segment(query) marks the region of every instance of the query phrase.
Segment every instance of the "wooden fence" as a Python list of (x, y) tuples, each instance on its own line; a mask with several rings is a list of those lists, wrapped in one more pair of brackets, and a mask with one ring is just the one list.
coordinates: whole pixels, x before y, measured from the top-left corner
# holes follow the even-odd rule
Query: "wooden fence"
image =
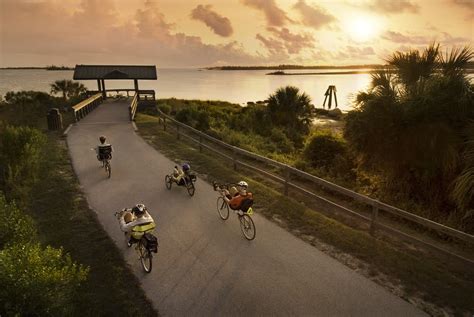
[(75, 121), (77, 122), (83, 118), (100, 104), (103, 100), (102, 94), (98, 93), (72, 107), (74, 112)]
[[(411, 243), (417, 244), (469, 264), (474, 264), (474, 257), (466, 257), (424, 240), (387, 225), (379, 221), (379, 210), (417, 224), (423, 227), (467, 243), (470, 247), (474, 246), (474, 236), (438, 223), (350, 190), (290, 166), (231, 145), (207, 135), (168, 116), (160, 111), (164, 131), (170, 126), (175, 128), (177, 139), (185, 137), (198, 144), (200, 153), (205, 148), (218, 154), (232, 162), (235, 171), (239, 165), (254, 171), (284, 185), (284, 194), (288, 196), (288, 189), (292, 188), (306, 195), (323, 201), (334, 207), (339, 211), (349, 214), (369, 223), (371, 232), (372, 236), (377, 230), (381, 230)], [(316, 194), (310, 190), (291, 182), (291, 178), (295, 176), (315, 184), (326, 190), (337, 193), (371, 207), (371, 217), (340, 205)], [(278, 168), (280, 174), (259, 168), (239, 160), (238, 156), (262, 162), (268, 165)], [(219, 150), (209, 144), (218, 145)], [(222, 152), (222, 148), (227, 149), (226, 153)], [(183, 132), (192, 132), (193, 136)]]

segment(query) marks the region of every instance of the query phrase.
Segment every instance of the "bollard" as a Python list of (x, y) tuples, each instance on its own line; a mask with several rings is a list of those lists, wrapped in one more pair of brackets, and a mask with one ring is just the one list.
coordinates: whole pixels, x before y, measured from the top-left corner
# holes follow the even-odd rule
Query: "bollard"
[(51, 130), (62, 130), (63, 127), (62, 122), (62, 117), (60, 113), (58, 108), (53, 108), (48, 111), (47, 118), (48, 129)]

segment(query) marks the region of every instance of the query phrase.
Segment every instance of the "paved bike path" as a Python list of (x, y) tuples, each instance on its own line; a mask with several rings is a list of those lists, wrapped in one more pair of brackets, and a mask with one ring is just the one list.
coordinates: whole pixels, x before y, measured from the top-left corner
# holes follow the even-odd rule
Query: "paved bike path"
[[(101, 223), (122, 252), (149, 298), (162, 315), (169, 316), (249, 315), (296, 316), (422, 316), (423, 312), (308, 244), (296, 238), (281, 228), (257, 214), (253, 216), (258, 235), (254, 241), (248, 241), (242, 236), (237, 218), (233, 213), (225, 223), (219, 217), (216, 210), (216, 195), (211, 186), (198, 178), (195, 196), (190, 198), (184, 188), (174, 186), (170, 191), (165, 188), (164, 176), (172, 171), (175, 163), (154, 149), (135, 133), (128, 119), (128, 103), (107, 101), (70, 129), (67, 137), (68, 145), (74, 168), (90, 206), (95, 210)], [(144, 273), (134, 250), (128, 249), (113, 213), (122, 208), (131, 206), (138, 202), (145, 203), (157, 223), (159, 242), (159, 252), (153, 260), (153, 271), (149, 274)], [(90, 149), (97, 145), (99, 135), (105, 135), (113, 146), (112, 177), (108, 179), (95, 157), (95, 152)]]

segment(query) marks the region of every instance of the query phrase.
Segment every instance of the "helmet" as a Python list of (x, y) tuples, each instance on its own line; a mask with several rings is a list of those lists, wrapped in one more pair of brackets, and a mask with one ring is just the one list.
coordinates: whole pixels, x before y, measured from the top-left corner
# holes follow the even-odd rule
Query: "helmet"
[(143, 204), (138, 204), (132, 208), (132, 212), (136, 215), (140, 215), (144, 214), (144, 213), (146, 209), (145, 205)]
[(246, 189), (248, 187), (248, 183), (244, 181), (240, 181), (237, 185)]
[(185, 172), (190, 170), (190, 165), (187, 163), (183, 164), (182, 167), (183, 171), (185, 171)]
[(104, 136), (100, 136), (99, 139), (101, 143), (104, 143), (106, 141), (106, 137)]

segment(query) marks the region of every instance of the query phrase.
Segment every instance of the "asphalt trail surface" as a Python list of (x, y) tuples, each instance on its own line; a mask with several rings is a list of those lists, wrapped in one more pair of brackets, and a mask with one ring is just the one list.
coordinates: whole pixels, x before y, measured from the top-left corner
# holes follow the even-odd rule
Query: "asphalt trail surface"
[[(106, 101), (84, 119), (72, 127), (67, 136), (67, 140), (74, 168), (89, 204), (97, 214), (102, 225), (118, 246), (155, 307), (165, 316), (255, 315), (264, 316), (418, 316), (426, 315), (420, 310), (308, 244), (300, 240), (258, 214), (253, 216), (258, 235), (254, 241), (247, 241), (241, 233), (237, 217), (233, 213), (225, 223), (220, 219), (216, 210), (216, 194), (211, 185), (197, 179), (195, 197), (189, 197), (184, 188), (173, 186), (172, 190), (167, 190), (164, 183), (164, 176), (171, 172), (175, 163), (154, 149), (135, 133), (128, 119), (128, 102)], [(145, 203), (157, 223), (159, 242), (159, 253), (154, 257), (153, 270), (150, 274), (144, 273), (134, 250), (127, 248), (123, 234), (113, 213), (125, 207), (130, 207), (139, 202)], [(100, 135), (105, 135), (114, 148), (112, 164), (112, 177), (108, 180), (92, 149), (96, 146)], [(95, 237), (85, 237), (89, 241), (93, 241)]]

